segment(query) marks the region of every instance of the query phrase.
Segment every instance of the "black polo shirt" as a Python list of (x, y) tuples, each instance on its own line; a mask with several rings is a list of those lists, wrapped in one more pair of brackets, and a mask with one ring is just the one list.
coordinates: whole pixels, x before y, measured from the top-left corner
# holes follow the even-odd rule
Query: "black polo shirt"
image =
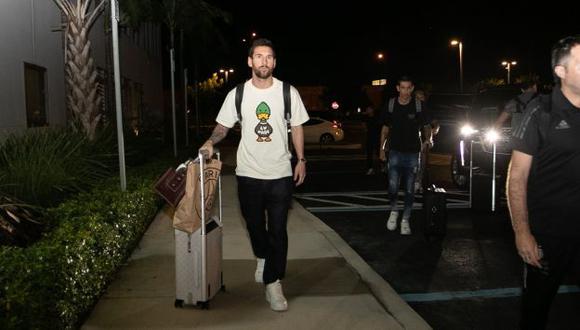
[[(541, 119), (544, 103), (549, 104), (550, 100), (550, 95), (543, 95), (530, 102), (527, 107), (521, 124), (513, 132), (512, 142), (514, 149), (534, 157), (528, 181), (528, 206), (530, 227), (533, 233), (555, 236), (580, 237), (580, 109), (573, 106), (557, 86), (551, 94), (551, 107), (549, 125)], [(545, 131), (545, 142), (540, 131), (542, 124)]]
[(417, 113), (415, 102), (421, 102), (413, 98), (407, 105), (401, 105), (396, 97), (394, 105), (392, 114), (388, 110), (388, 101), (384, 111), (385, 116), (383, 122), (384, 126), (389, 126), (390, 135), (389, 137), (390, 149), (402, 152), (420, 152), (421, 148), (420, 130), (424, 125), (429, 125), (430, 121), (425, 111), (425, 104), (421, 103), (421, 112)]

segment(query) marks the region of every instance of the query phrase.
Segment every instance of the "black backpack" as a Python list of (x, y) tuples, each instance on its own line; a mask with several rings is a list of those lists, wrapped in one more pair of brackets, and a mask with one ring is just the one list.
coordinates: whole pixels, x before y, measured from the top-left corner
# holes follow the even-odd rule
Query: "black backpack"
[[(394, 109), (395, 101), (396, 101), (396, 97), (393, 97), (389, 99), (387, 108), (389, 113), (393, 113)], [(416, 99), (414, 100), (415, 104), (415, 107), (416, 113), (421, 113), (422, 109), (422, 102)]]
[[(286, 121), (287, 123), (289, 133), (290, 131), (291, 107), (290, 84), (286, 82), (283, 82), (284, 112)], [(241, 83), (237, 85), (235, 95), (235, 104), (238, 120), (241, 126), (242, 121), (241, 106), (243, 97), (244, 87), (245, 83)]]

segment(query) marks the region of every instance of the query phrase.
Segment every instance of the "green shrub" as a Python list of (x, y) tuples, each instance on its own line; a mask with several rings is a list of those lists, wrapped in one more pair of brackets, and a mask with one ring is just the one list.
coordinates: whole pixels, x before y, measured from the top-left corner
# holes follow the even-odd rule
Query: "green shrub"
[(27, 248), (0, 247), (0, 324), (3, 329), (58, 329), (78, 327), (102, 294), (115, 273), (122, 265), (140, 239), (159, 207), (159, 200), (152, 191), (153, 180), (167, 164), (159, 163), (128, 173), (128, 188), (126, 192), (120, 192), (118, 178), (108, 179), (91, 191), (80, 194), (47, 212), (52, 230), (35, 244)]
[(32, 205), (49, 206), (56, 204), (69, 194), (81, 191), (96, 184), (111, 173), (109, 166), (112, 162), (114, 155), (111, 151), (111, 136), (101, 135), (94, 141), (88, 141), (85, 135), (60, 128), (45, 128), (41, 129), (28, 130), (23, 133), (10, 135), (0, 145), (0, 186), (5, 193)]

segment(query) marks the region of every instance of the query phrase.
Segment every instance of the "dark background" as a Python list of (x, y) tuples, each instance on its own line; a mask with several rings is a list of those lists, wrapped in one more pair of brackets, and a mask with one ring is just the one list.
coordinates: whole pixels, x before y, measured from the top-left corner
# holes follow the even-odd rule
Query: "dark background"
[[(501, 2), (475, 1), (426, 2), (402, 1), (346, 1), (342, 2), (314, 1), (260, 2), (207, 0), (232, 14), (233, 24), (225, 28), (229, 51), (214, 57), (216, 65), (229, 65), (237, 69), (235, 80), (249, 77), (246, 58), (251, 33), (271, 39), (276, 47), (278, 64), (275, 75), (296, 85), (348, 85), (357, 86), (385, 76), (391, 81), (404, 73), (412, 75), (418, 83), (431, 84), (434, 90), (458, 90), (459, 81), (458, 49), (448, 44), (453, 37), (463, 40), (464, 82), (466, 88), (483, 79), (491, 78), (506, 79), (506, 70), (499, 63), (506, 58), (519, 62), (512, 69), (512, 78), (529, 73), (539, 74), (544, 81), (551, 81), (549, 61), (551, 45), (560, 38), (578, 33), (580, 27), (573, 2), (543, 2), (536, 6), (524, 1)], [(387, 55), (383, 62), (376, 61), (376, 54), (380, 51)], [(241, 38), (249, 39), (245, 44)]]

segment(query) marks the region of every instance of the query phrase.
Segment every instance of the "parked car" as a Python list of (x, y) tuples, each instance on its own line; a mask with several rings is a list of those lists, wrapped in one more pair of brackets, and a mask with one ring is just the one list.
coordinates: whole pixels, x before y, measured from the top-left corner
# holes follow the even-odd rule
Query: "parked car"
[(492, 126), (507, 102), (521, 93), (520, 89), (514, 86), (508, 85), (483, 90), (474, 97), (473, 103), (467, 113), (466, 121), (461, 124), (458, 144), (452, 160), (452, 176), (455, 184), (461, 187), (467, 187), (469, 183), (469, 160), (473, 158), (473, 168), (475, 173), (479, 175), (491, 175), (494, 166), (493, 151), (495, 145), (495, 167), (496, 175), (499, 179), (497, 187), (502, 187), (505, 180), (508, 165), (511, 155), (510, 140), (511, 128), (503, 128), (499, 130), (493, 130)]
[(307, 122), (303, 124), (304, 138), (304, 143), (316, 144), (314, 143), (323, 144), (327, 144), (335, 142), (340, 141), (344, 138), (344, 132), (341, 123), (336, 120), (331, 121), (317, 117), (311, 117)]
[(496, 153), (496, 174), (505, 179), (505, 174), (511, 153), (509, 146), (510, 130), (492, 131), (490, 129), (507, 101), (518, 95), (521, 91), (516, 86), (501, 86), (483, 90), (476, 94), (448, 94), (434, 95), (429, 99), (428, 108), (433, 118), (438, 119), (441, 126), (439, 133), (436, 137), (433, 152), (452, 155), (450, 167), (452, 179), (455, 185), (461, 188), (467, 188), (469, 184), (469, 169), (471, 157), (469, 152), (473, 151), (473, 169), (478, 174), (488, 174), (492, 173), (493, 155), (493, 146), (495, 141)]

